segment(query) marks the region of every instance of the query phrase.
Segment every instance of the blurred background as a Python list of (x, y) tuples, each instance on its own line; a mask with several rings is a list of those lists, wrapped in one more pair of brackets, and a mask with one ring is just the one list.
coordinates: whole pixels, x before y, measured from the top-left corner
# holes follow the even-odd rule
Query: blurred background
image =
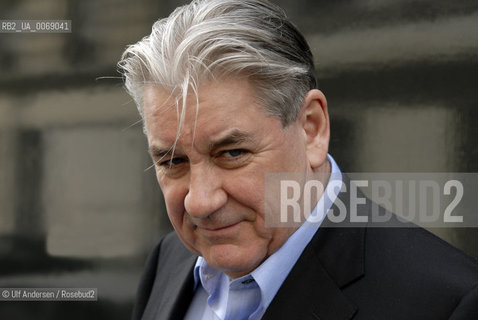
[[(63, 19), (72, 21), (72, 33), (18, 34), (0, 33), (0, 287), (98, 287), (98, 302), (0, 302), (0, 319), (129, 319), (136, 288), (146, 256), (154, 244), (170, 227), (153, 169), (147, 170), (151, 163), (136, 106), (124, 92), (115, 66), (126, 46), (150, 33), (152, 23), (187, 1), (163, 0), (68, 0), (1, 0), (0, 19)], [(341, 0), (337, 1), (277, 0), (309, 40), (316, 60), (320, 87), (328, 98), (332, 131), (331, 152), (344, 172), (477, 172), (478, 70), (478, 5), (477, 1), (415, 0)], [(478, 237), (476, 229), (436, 229), (430, 230), (474, 257), (478, 257)]]

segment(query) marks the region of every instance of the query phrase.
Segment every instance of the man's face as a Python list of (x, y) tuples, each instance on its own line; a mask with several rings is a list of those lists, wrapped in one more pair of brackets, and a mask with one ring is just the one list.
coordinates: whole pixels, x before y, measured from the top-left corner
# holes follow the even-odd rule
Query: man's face
[(172, 148), (177, 138), (178, 116), (172, 94), (157, 87), (150, 87), (145, 90), (144, 117), (147, 136), (159, 183), (164, 194), (168, 214), (174, 228), (181, 239), (190, 250), (204, 257), (209, 265), (224, 272), (233, 278), (248, 274), (280, 247), (296, 229), (290, 228), (265, 228), (265, 210), (279, 214), (279, 199), (273, 203), (265, 203), (265, 174), (269, 172), (306, 172), (309, 166), (306, 153), (306, 138), (299, 121), (283, 128), (279, 118), (267, 115), (256, 102), (253, 91), (246, 80), (223, 79), (203, 84), (199, 88), (198, 100), (199, 106), (196, 110), (196, 96), (188, 96), (185, 120), (173, 153)]

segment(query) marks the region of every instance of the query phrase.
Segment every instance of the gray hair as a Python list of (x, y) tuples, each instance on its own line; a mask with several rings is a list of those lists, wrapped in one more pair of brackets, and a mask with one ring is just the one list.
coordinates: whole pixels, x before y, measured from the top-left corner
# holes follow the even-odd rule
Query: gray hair
[(126, 89), (136, 102), (139, 112), (143, 117), (143, 92), (146, 85), (157, 85), (175, 95), (177, 107), (181, 97), (183, 105), (181, 121), (184, 117), (186, 96), (191, 89), (197, 96), (199, 83), (216, 77), (229, 76), (246, 77), (254, 89), (259, 103), (264, 107), (266, 112), (279, 118), (284, 127), (296, 120), (306, 93), (317, 86), (312, 54), (306, 40), (286, 16), (282, 9), (265, 0), (194, 0), (189, 4), (178, 8), (168, 17), (154, 23), (151, 34), (126, 49), (118, 65), (124, 77)]

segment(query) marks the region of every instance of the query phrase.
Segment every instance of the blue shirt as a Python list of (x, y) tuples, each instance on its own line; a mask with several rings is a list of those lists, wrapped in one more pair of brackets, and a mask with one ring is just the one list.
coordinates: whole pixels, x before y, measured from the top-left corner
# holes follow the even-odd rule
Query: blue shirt
[[(299, 258), (303, 251), (314, 235), (337, 197), (340, 190), (330, 189), (330, 182), (319, 201), (309, 217), (288, 239), (283, 246), (269, 257), (259, 266), (249, 274), (231, 281), (224, 273), (209, 266), (203, 257), (198, 257), (194, 270), (194, 276), (196, 291), (185, 317), (186, 320), (232, 320), (241, 319), (255, 320), (260, 319)], [(331, 179), (342, 181), (341, 172), (333, 158), (327, 154), (331, 167)]]

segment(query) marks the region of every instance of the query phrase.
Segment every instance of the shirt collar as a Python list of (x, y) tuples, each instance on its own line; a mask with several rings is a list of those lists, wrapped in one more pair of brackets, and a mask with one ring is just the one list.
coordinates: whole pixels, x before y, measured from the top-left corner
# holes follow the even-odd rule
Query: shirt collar
[[(275, 252), (250, 274), (257, 283), (261, 290), (263, 310), (266, 310), (282, 284), (297, 261), (305, 248), (319, 228), (328, 211), (336, 199), (340, 190), (335, 190), (328, 184), (325, 189), (323, 194), (316, 206), (308, 218), (289, 238), (280, 249)], [(200, 281), (204, 289), (211, 295), (214, 293), (214, 289), (219, 286), (223, 273), (220, 271), (209, 266), (203, 257), (199, 256), (194, 267), (194, 280), (196, 289)], [(340, 170), (334, 159), (328, 153), (327, 158), (331, 165), (331, 179), (342, 181), (342, 175)]]

